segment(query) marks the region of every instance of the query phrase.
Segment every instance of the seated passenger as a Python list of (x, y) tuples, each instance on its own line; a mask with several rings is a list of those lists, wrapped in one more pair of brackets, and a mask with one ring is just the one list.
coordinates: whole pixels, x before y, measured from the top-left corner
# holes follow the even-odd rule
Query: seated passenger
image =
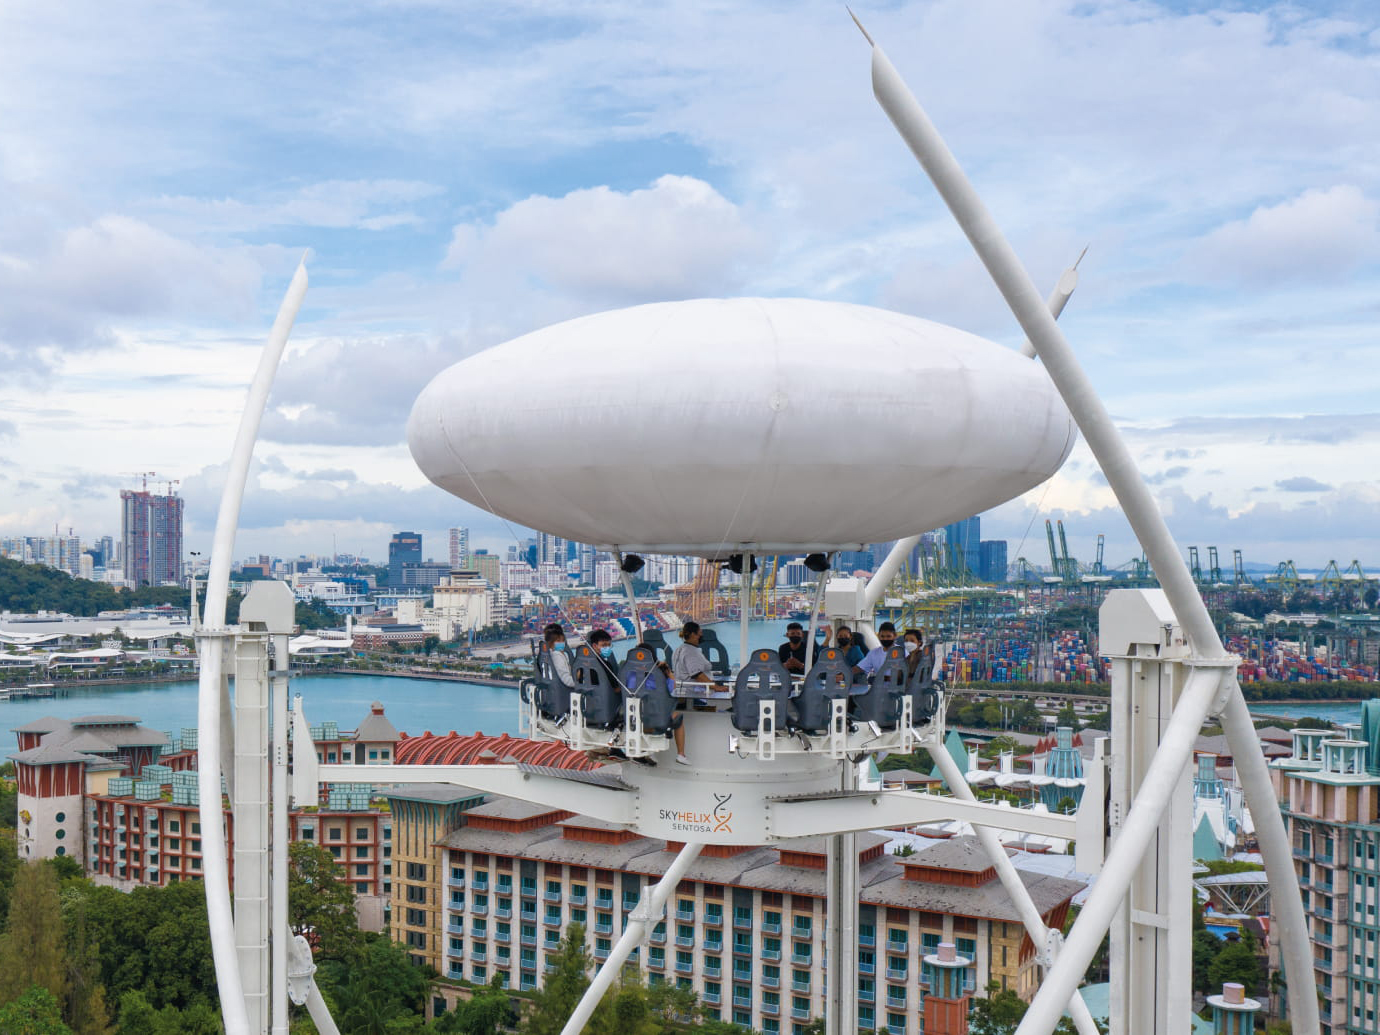
[(672, 673), (675, 680), (683, 685), (690, 682), (704, 684), (711, 690), (723, 690), (722, 686), (714, 681), (710, 663), (699, 646), (702, 633), (701, 626), (696, 621), (686, 621), (679, 632), (683, 642), (674, 652), (672, 658)]
[[(676, 762), (687, 766), (690, 762), (685, 754), (685, 735), (683, 727), (683, 716), (676, 715), (672, 727), (672, 731), (677, 753)], [(665, 676), (668, 691), (674, 692), (675, 680), (673, 669), (663, 661), (657, 660), (654, 667)], [(640, 686), (635, 685), (635, 677), (631, 676), (625, 689), (632, 690), (646, 689), (654, 684), (650, 670)], [(645, 641), (638, 645), (637, 650), (644, 650), (655, 659), (656, 655), (655, 648)], [(677, 705), (678, 709), (684, 705)]]
[(835, 644), (841, 653), (845, 663), (849, 668), (853, 668), (860, 664), (867, 653), (861, 645), (861, 637), (855, 638), (850, 628), (841, 625), (835, 634)]
[(551, 661), (556, 678), (567, 687), (573, 685), (573, 679), (570, 658), (563, 628), (559, 623), (551, 623), (544, 629), (544, 641), (546, 649), (550, 653)]
[(923, 660), (925, 653), (923, 649), (924, 638), (921, 630), (913, 628), (907, 628), (903, 634), (903, 642), (907, 671), (907, 682), (913, 679)]
[(855, 667), (855, 671), (867, 677), (872, 677), (886, 660), (888, 650), (894, 645), (897, 638), (897, 634), (894, 624), (888, 621), (882, 623), (877, 630), (880, 646), (871, 650)]
[(616, 686), (622, 686), (617, 675), (619, 664), (612, 647), (612, 637), (606, 630), (594, 630), (588, 638), (589, 645), (609, 673), (611, 683)]
[[(802, 675), (807, 671), (806, 658), (805, 631), (800, 622), (791, 622), (786, 629), (787, 642), (778, 646), (778, 658), (788, 672), (794, 675)], [(817, 661), (821, 647), (829, 645), (832, 634), (832, 628), (826, 624), (823, 628), (825, 634), (822, 643), (813, 644), (813, 651), (810, 655), (810, 667)]]

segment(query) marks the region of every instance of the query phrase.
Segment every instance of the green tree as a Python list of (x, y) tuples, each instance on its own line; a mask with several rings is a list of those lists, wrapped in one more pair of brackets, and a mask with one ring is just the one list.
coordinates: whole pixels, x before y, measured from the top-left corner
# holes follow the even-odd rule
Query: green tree
[(514, 1025), (517, 1020), (517, 1012), (513, 1007), (511, 998), (502, 985), (501, 979), (496, 974), (489, 985), (475, 993), (470, 999), (458, 1002), (453, 1010), (437, 1018), (431, 1029), (439, 1035), (499, 1035), (500, 1030)]
[[(585, 929), (580, 923), (571, 923), (554, 959), (548, 954), (548, 962), (553, 962), (555, 969), (547, 975), (543, 987), (534, 995), (534, 1009), (527, 1019), (523, 1035), (559, 1035), (590, 982), (588, 975), (593, 962), (585, 943)], [(584, 1035), (599, 1035), (599, 1030), (591, 1024), (585, 1026)]]
[(101, 965), (98, 946), (93, 939), (87, 919), (87, 902), (79, 892), (67, 895), (63, 905), (63, 916), (66, 933), (67, 991), (64, 1012), (67, 1021), (77, 1035), (109, 1035), (111, 1030), (104, 986), (100, 983)]
[(309, 842), (297, 841), (289, 845), (289, 923), (294, 934), (302, 934), (315, 942), (317, 955), (322, 959), (353, 959), (359, 954), (362, 944), (355, 908), (355, 897), (350, 885), (345, 882), (346, 872), (327, 849)]
[(127, 991), (121, 999), (117, 1022), (116, 1035), (221, 1035), (222, 1029), (220, 1018), (214, 1009), (204, 1003), (198, 1003), (183, 1011), (171, 1005), (155, 1010), (141, 991)]
[(1056, 721), (1059, 726), (1066, 727), (1070, 727), (1076, 731), (1080, 728), (1078, 715), (1073, 705), (1069, 703), (1060, 708), (1056, 716)]
[(67, 968), (63, 943), (57, 880), (51, 868), (40, 862), (27, 862), (17, 872), (4, 933), (0, 940), (0, 1002), (16, 999), (33, 985), (44, 989), (60, 1002), (65, 998)]
[(1220, 990), (1221, 985), (1227, 982), (1235, 982), (1243, 985), (1248, 994), (1258, 987), (1262, 978), (1262, 968), (1252, 939), (1245, 937), (1238, 941), (1227, 942), (1217, 954), (1208, 969), (1209, 987), (1214, 990)]
[(987, 998), (973, 998), (969, 1020), (969, 1032), (973, 1035), (1011, 1035), (1026, 1013), (1027, 1004), (1011, 989), (1001, 989), (997, 982), (991, 982), (986, 986)]
[(74, 1035), (73, 1030), (62, 1022), (60, 1006), (57, 999), (45, 988), (36, 985), (30, 987), (18, 998), (0, 1007), (0, 1031), (7, 1035)]
[(333, 1013), (344, 1035), (389, 1035), (424, 1030), (423, 1015), (429, 980), (436, 976), (434, 972), (413, 965), (404, 948), (387, 938), (372, 937), (349, 962), (338, 959), (325, 961), (317, 975), (323, 991), (334, 1005)]

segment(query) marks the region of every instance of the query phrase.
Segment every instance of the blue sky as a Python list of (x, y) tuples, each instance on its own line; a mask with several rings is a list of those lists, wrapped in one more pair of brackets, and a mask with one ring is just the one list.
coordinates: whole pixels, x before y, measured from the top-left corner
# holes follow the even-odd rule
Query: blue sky
[[(558, 319), (648, 300), (730, 294), (806, 295), (898, 308), (1016, 345), (1022, 336), (870, 94), (866, 48), (838, 3), (541, 3), (341, 2), (319, 5), (14, 2), (0, 10), (0, 535), (44, 532), (57, 524), (87, 536), (119, 531), (115, 495), (137, 469), (182, 479), (192, 548), (208, 546), (221, 468), (257, 351), (296, 259), (306, 251), (313, 282), (267, 417), (238, 553), (381, 552), (390, 529), (468, 524), (492, 546), (506, 542), (504, 527), (426, 485), (407, 454), (402, 429), (413, 397), (434, 373), (470, 352)], [(1234, 4), (946, 0), (856, 8), (933, 116), (1043, 289), (1089, 244), (1064, 327), (1140, 458), (1181, 543), (1243, 548), (1251, 561), (1380, 561), (1380, 405), (1380, 15), (1369, 3)], [(1118, 562), (1136, 549), (1083, 447), (1050, 484), (988, 516), (983, 532), (1038, 560), (1043, 517), (1063, 517), (1078, 553), (1103, 531)]]

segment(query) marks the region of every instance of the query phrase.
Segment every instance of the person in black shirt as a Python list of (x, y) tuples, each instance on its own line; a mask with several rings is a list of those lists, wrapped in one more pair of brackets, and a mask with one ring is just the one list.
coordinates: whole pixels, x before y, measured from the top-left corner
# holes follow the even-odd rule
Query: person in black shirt
[[(778, 647), (778, 657), (787, 671), (793, 674), (803, 674), (807, 671), (806, 658), (805, 632), (800, 622), (791, 622), (786, 629), (787, 641)], [(811, 666), (816, 661), (821, 647), (831, 642), (832, 626), (823, 626), (825, 633), (823, 642), (814, 644), (810, 660)]]

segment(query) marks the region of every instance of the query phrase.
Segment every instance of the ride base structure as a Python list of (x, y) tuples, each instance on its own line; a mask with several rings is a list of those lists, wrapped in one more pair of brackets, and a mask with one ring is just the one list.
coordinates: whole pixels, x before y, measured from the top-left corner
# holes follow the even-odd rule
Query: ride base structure
[[(635, 308), (554, 327), (462, 361), (424, 390), (409, 424), (409, 443), (422, 471), (444, 488), (505, 518), (612, 551), (626, 575), (635, 550), (699, 553), (709, 563), (731, 558), (748, 574), (753, 554), (810, 553), (823, 556), (808, 644), (820, 611), (877, 645), (872, 613), (923, 531), (1019, 495), (1054, 473), (1081, 431), (1143, 546), (1163, 590), (1113, 590), (1101, 608), (1102, 643), (1113, 662), (1111, 743), (1100, 743), (1076, 817), (980, 803), (944, 747), (944, 688), (895, 651), (864, 684), (828, 648), (798, 682), (767, 652), (748, 652), (744, 606), (738, 671), (717, 671), (723, 692), (668, 684), (649, 648), (637, 647), (615, 674), (583, 648), (566, 685), (544, 658), (520, 699), (529, 736), (627, 760), (586, 773), (522, 765), (392, 765), (395, 782), (447, 782), (568, 810), (683, 845), (661, 881), (647, 890), (564, 1030), (578, 1034), (630, 954), (661, 918), (671, 893), (705, 845), (763, 844), (824, 835), (829, 838), (826, 953), (834, 984), (825, 1019), (829, 1035), (857, 1032), (857, 1000), (844, 985), (856, 971), (859, 883), (856, 832), (957, 819), (971, 824), (1035, 946), (1044, 977), (1017, 1035), (1049, 1035), (1066, 1009), (1081, 1035), (1098, 1031), (1077, 989), (1104, 935), (1111, 936), (1111, 1030), (1118, 1035), (1178, 1035), (1189, 1028), (1191, 749), (1205, 718), (1216, 715), (1230, 742), (1269, 875), (1294, 1032), (1318, 1032), (1311, 952), (1288, 839), (1234, 669), (1145, 482), (1055, 320), (1077, 281), (1070, 269), (1049, 299), (1042, 298), (920, 105), (871, 37), (873, 93), (957, 219), (1027, 336), (1024, 355), (938, 325), (876, 310), (797, 300), (709, 300)], [(209, 918), (226, 1035), (288, 1034), (288, 1001), (304, 1003), (324, 1035), (337, 1031), (311, 979), (310, 948), (287, 933), (287, 800), (316, 805), (321, 783), (378, 782), (378, 766), (327, 765), (288, 744), (311, 745), (309, 724), (288, 686), (286, 641), (293, 612), (285, 585), (258, 582), (243, 603), (238, 627), (224, 623), (230, 559), (248, 467), (271, 381), (307, 285), (299, 268), (257, 370), (231, 458), (212, 554), (200, 648), (201, 812)], [(666, 356), (644, 347), (648, 322), (673, 327), (723, 359), (718, 378), (676, 381), (683, 409), (657, 408), (659, 426), (685, 443), (714, 427), (728, 436), (707, 462), (696, 456), (673, 478), (630, 462), (642, 421), (587, 449), (617, 470), (620, 507), (597, 471), (542, 468), (550, 444), (589, 424), (566, 377), (528, 411), (493, 385), (513, 368), (530, 383), (533, 357), (590, 370), (586, 346), (664, 367)], [(945, 378), (948, 420), (918, 419), (903, 455), (925, 457), (929, 481), (888, 477), (885, 492), (833, 502), (817, 486), (840, 483), (841, 470), (782, 466), (841, 442), (852, 464), (865, 409), (848, 397), (811, 409), (808, 391), (828, 382), (799, 358), (841, 354), (883, 390), (898, 383), (907, 406), (922, 405), (906, 379)], [(1000, 841), (998, 830), (1076, 840), (1079, 869), (1098, 878), (1067, 940), (1047, 928)], [(869, 757), (928, 747), (952, 796), (859, 787), (859, 768)], [(827, 555), (895, 528), (904, 533), (869, 581), (827, 578)], [(236, 823), (236, 904), (231, 909), (218, 773), (224, 774)], [(681, 721), (689, 766), (677, 762), (673, 728)], [(849, 348), (876, 338), (883, 363)], [(999, 413), (982, 408), (993, 396), (1021, 401)], [(793, 366), (811, 373), (805, 389), (790, 380)]]

